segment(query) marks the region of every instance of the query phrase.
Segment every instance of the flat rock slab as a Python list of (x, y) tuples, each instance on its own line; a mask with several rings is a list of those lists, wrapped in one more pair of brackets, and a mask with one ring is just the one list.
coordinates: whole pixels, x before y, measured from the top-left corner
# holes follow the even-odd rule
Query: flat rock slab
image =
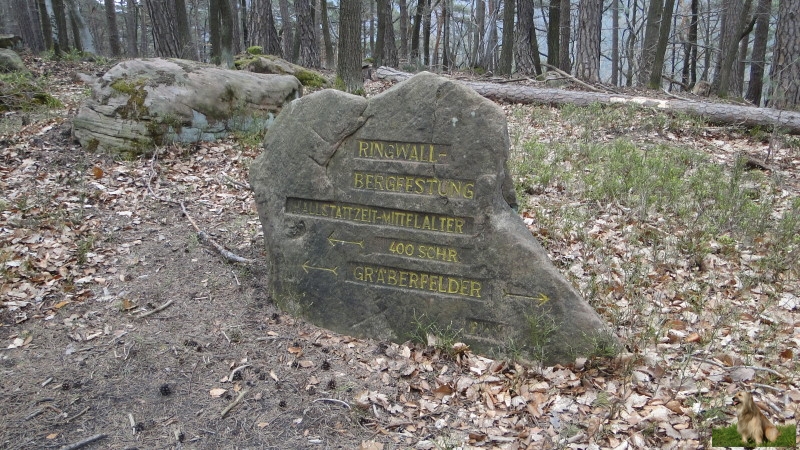
[(248, 132), (262, 130), (270, 125), (284, 104), (301, 96), (303, 88), (295, 77), (286, 75), (271, 75), (223, 69), (219, 67), (186, 60), (153, 58), (127, 60), (116, 65), (94, 83), (91, 97), (80, 110), (73, 122), (74, 133), (84, 148), (105, 150), (114, 153), (140, 154), (150, 152), (155, 146), (173, 142), (211, 141), (235, 131)]
[(480, 353), (522, 355), (549, 363), (573, 361), (575, 357), (607, 349), (615, 343), (600, 318), (559, 273), (511, 206), (516, 201), (507, 169), (509, 142), (504, 113), (499, 107), (464, 86), (429, 73), (422, 73), (369, 100), (332, 90), (320, 91), (285, 106), (265, 140), (265, 152), (254, 162), (250, 174), (266, 242), (269, 294), (279, 307), (329, 329), (356, 336), (402, 341), (430, 330), (460, 330), (460, 339)]

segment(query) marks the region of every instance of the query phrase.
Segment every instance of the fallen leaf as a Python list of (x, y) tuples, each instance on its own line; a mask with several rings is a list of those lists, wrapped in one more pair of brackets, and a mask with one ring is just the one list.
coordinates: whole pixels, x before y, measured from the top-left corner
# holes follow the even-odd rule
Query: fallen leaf
[(223, 395), (227, 390), (222, 388), (214, 388), (209, 391), (210, 395), (215, 398), (217, 398)]
[(102, 169), (96, 166), (95, 165), (92, 169), (92, 174), (95, 179), (99, 179), (103, 177), (104, 173)]

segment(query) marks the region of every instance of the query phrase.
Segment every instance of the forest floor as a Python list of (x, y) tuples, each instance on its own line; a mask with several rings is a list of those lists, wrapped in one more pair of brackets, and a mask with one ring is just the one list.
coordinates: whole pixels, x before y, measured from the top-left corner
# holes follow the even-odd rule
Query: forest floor
[[(188, 215), (211, 237), (239, 256), (265, 261), (262, 231), (246, 180), (249, 164), (261, 151), (252, 136), (160, 149), (154, 158), (124, 160), (83, 150), (71, 137), (70, 121), (89, 90), (73, 73), (101, 74), (104, 69), (85, 62), (28, 60), (33, 73), (44, 78), (64, 108), (4, 113), (0, 127), (0, 448), (80, 448), (93, 448), (458, 449), (710, 448), (712, 429), (735, 423), (731, 395), (738, 389), (753, 390), (766, 413), (779, 425), (795, 424), (800, 412), (800, 273), (800, 141), (795, 137), (732, 127), (714, 127), (689, 118), (672, 118), (647, 109), (501, 105), (508, 115), (512, 160), (523, 219), (557, 264), (610, 325), (622, 344), (619, 355), (553, 367), (455, 351), (432, 341), (396, 343), (357, 339), (327, 331), (283, 313), (266, 297), (263, 264), (232, 264), (203, 242), (179, 206), (158, 200), (153, 194), (183, 199)], [(688, 162), (684, 183), (721, 179), (728, 188), (726, 195), (752, 206), (706, 233), (694, 228), (717, 210), (708, 198), (693, 215), (680, 208), (687, 185), (672, 187), (675, 210), (659, 206), (666, 196), (661, 190), (631, 197), (637, 186), (608, 187), (603, 182), (627, 179), (609, 172), (615, 151), (623, 160), (614, 170), (632, 172), (626, 163), (668, 153)], [(768, 171), (741, 165), (741, 154), (763, 160), (769, 153)], [(647, 174), (670, 172), (663, 167), (650, 167), (638, 184), (658, 184)], [(367, 82), (370, 94), (388, 87), (384, 82)]]

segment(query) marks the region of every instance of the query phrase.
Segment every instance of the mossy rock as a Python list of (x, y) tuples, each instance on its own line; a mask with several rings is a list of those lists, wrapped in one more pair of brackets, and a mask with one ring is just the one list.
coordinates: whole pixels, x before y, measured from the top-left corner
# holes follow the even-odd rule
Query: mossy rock
[(253, 55), (248, 52), (248, 54), (238, 55), (235, 61), (235, 66), (241, 70), (258, 73), (269, 74), (291, 75), (296, 76), (303, 86), (314, 89), (330, 87), (330, 83), (321, 73), (292, 63), (273, 55)]

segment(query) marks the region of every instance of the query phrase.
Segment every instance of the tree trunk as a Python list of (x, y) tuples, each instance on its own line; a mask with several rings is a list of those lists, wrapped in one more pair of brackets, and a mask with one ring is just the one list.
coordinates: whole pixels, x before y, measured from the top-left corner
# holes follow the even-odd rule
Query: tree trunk
[(592, 83), (599, 83), (600, 49), (601, 23), (603, 0), (581, 0), (579, 7), (579, 19), (576, 58), (576, 77), (582, 80)]
[(281, 17), (281, 35), (283, 43), (283, 55), (285, 59), (294, 62), (293, 53), (293, 45), (294, 45), (292, 20), (290, 13), (288, 0), (279, 0), (279, 6)]
[(323, 44), (325, 52), (325, 62), (326, 68), (331, 68), (335, 67), (334, 52), (332, 43), (328, 13), (327, 0), (321, 0), (320, 3), (321, 26), (322, 30)]
[[(800, 134), (800, 112), (717, 103), (676, 100), (653, 99), (642, 97), (633, 97), (625, 95), (537, 88), (508, 83), (466, 82), (456, 81), (474, 89), (478, 94), (496, 101), (502, 101), (511, 103), (556, 105), (569, 104), (579, 106), (589, 106), (596, 103), (609, 104), (627, 104), (653, 108), (663, 111), (694, 115), (713, 123), (753, 127), (770, 127), (774, 126), (793, 134)], [(377, 76), (382, 79), (401, 81), (410, 78), (412, 74), (381, 66), (377, 71)], [(800, 0), (790, 0), (796, 3)]]
[(515, 4), (515, 0), (504, 0), (503, 11), (503, 21), (502, 44), (500, 58), (498, 66), (498, 74), (503, 75), (510, 76), (512, 71), (513, 59), (514, 27)]
[(484, 34), (485, 30), (485, 5), (484, 0), (474, 0), (476, 6), (475, 10), (476, 24), (474, 32), (475, 46), (474, 44), (473, 55), (471, 62), (471, 67), (478, 67), (480, 64), (480, 60), (483, 55)]
[(70, 25), (73, 37), (74, 47), (77, 51), (82, 53), (84, 51), (79, 29), (77, 22), (75, 18), (73, 4), (71, 0), (66, 0), (67, 2), (66, 7), (68, 11)]
[(721, 97), (727, 97), (731, 80), (736, 78), (736, 66), (735, 62), (739, 47), (738, 45), (742, 32), (745, 27), (746, 17), (749, 12), (749, 7), (752, 0), (745, 0), (744, 3), (737, 1), (728, 2), (722, 23), (722, 36), (719, 55), (717, 61), (715, 75), (712, 85), (712, 91)]
[(612, 18), (612, 39), (611, 62), (612, 66), (611, 71), (611, 82), (612, 86), (619, 86), (619, 71), (620, 63), (619, 40), (619, 0), (611, 0), (612, 2), (611, 8)]
[(450, 70), (452, 63), (450, 51), (450, 43), (452, 7), (451, 8), (450, 0), (442, 0), (442, 20), (443, 24), (442, 29), (443, 38), (442, 43), (442, 70), (446, 72)]
[(297, 19), (300, 48), (298, 63), (304, 67), (319, 68), (320, 66), (319, 52), (317, 46), (317, 42), (314, 24), (313, 10), (311, 0), (296, 0), (295, 5), (297, 13)]
[(559, 58), (560, 28), (560, 16), (561, 6), (559, 0), (550, 0), (548, 11), (547, 50), (547, 64), (554, 67), (559, 67)]
[(138, 28), (137, 26), (138, 8), (136, 0), (127, 0), (127, 5), (125, 17), (126, 29), (126, 44), (128, 57), (129, 56), (133, 58), (138, 58), (138, 52), (137, 43), (138, 39), (137, 32)]
[(498, 8), (498, 0), (488, 0), (488, 9), (485, 21), (487, 28), (484, 35), (483, 53), (481, 66), (487, 71), (491, 71), (495, 70), (496, 53), (497, 43), (497, 18), (499, 13)]
[[(187, 59), (199, 59), (199, 56), (190, 32), (185, 0), (174, 0), (174, 15), (176, 22), (178, 43), (180, 51), (180, 58)], [(228, 14), (230, 14), (230, 5), (228, 5)]]
[(377, 0), (377, 38), (374, 59), (377, 66), (385, 65), (391, 67), (397, 67), (397, 51), (392, 18), (392, 11), (391, 0)]
[(648, 84), (651, 89), (660, 89), (666, 50), (670, 33), (675, 0), (665, 0), (663, 13), (661, 17), (658, 40), (653, 59), (653, 64)]
[(569, 73), (571, 70), (570, 45), (571, 35), (571, 9), (570, 0), (560, 0), (560, 7), (561, 11), (559, 16), (560, 20), (559, 26), (560, 32), (559, 55), (559, 69)]
[(780, 0), (778, 11), (778, 18), (776, 32), (776, 39), (771, 70), (771, 77), (773, 86), (772, 95), (770, 101), (772, 106), (780, 109), (797, 110), (800, 105), (800, 60), (800, 0)]
[(420, 34), (425, 0), (418, 0), (414, 18), (411, 39), (411, 44), (410, 55), (411, 59), (415, 65), (418, 65), (420, 61)]
[(425, 0), (425, 8), (423, 12), (423, 24), (422, 29), (423, 37), (423, 64), (427, 67), (429, 67), (430, 61), (430, 45), (431, 23), (431, 17), (432, 13), (431, 6), (431, 0)]
[(118, 57), (122, 54), (119, 39), (119, 33), (116, 21), (116, 8), (114, 0), (104, 0), (106, 21), (109, 32), (109, 36), (110, 52), (113, 57)]
[(280, 40), (275, 23), (272, 8), (272, 0), (254, 0), (249, 10), (248, 23), (247, 27), (249, 31), (249, 40), (251, 44), (261, 46), (265, 54), (282, 56), (282, 49)]
[(538, 45), (535, 32), (535, 25), (533, 19), (534, 7), (533, 0), (517, 0), (517, 40), (515, 49), (516, 51), (515, 55), (517, 67), (517, 71), (522, 74), (529, 75), (540, 74), (542, 70), (539, 58)]
[(86, 22), (83, 17), (78, 3), (74, 0), (69, 0), (68, 3), (70, 17), (77, 28), (78, 37), (75, 38), (76, 44), (80, 41), (81, 51), (82, 51), (94, 54), (97, 52), (95, 46), (94, 39)]
[(374, 57), (375, 49), (375, 29), (376, 25), (375, 20), (375, 12), (376, 0), (367, 0), (369, 7), (369, 16), (368, 20), (369, 26), (368, 38), (369, 42), (369, 54)]
[(659, 32), (662, 21), (662, 15), (664, 8), (664, 0), (651, 0), (649, 4), (647, 16), (646, 20), (645, 33), (638, 75), (638, 85), (647, 85), (651, 76), (659, 39)]
[(69, 47), (68, 33), (65, 9), (63, 0), (52, 0), (53, 13), (55, 19), (58, 44), (61, 51), (68, 51)]
[(361, 34), (361, 0), (340, 0), (340, 19), (338, 49), (337, 76), (337, 85), (340, 82), (345, 91), (352, 93), (363, 92), (362, 63), (362, 55), (360, 42)]
[(251, 44), (251, 32), (248, 27), (248, 23), (250, 16), (248, 13), (247, 2), (246, 0), (241, 0), (240, 4), (241, 24), (242, 40), (244, 47), (245, 52), (250, 46)]
[(53, 32), (51, 24), (51, 20), (49, 15), (47, 11), (45, 0), (37, 0), (38, 2), (40, 18), (40, 25), (42, 30), (42, 34), (44, 39), (44, 45), (46, 50), (54, 49), (54, 45)]
[(407, 61), (409, 57), (408, 40), (408, 27), (409, 23), (408, 8), (408, 4), (407, 0), (398, 0), (399, 14), (400, 12), (399, 25), (400, 40), (399, 57), (400, 60)]
[[(151, 24), (154, 49), (157, 56), (164, 57), (181, 58), (181, 44), (176, 32), (175, 24), (177, 20), (175, 14), (174, 3), (170, 0), (144, 0), (146, 5)], [(210, 26), (213, 27), (213, 22), (211, 18), (213, 8), (209, 7), (209, 18)], [(214, 47), (213, 43), (214, 35), (213, 31), (211, 32), (212, 48), (212, 53)], [(143, 52), (146, 47), (142, 46)]]
[(761, 101), (765, 68), (766, 52), (767, 43), (769, 38), (769, 24), (772, 2), (771, 0), (759, 0), (755, 16), (756, 21), (755, 26), (755, 33), (751, 61), (749, 83), (745, 98), (757, 106), (760, 106)]
[(697, 80), (697, 51), (698, 23), (699, 19), (698, 14), (698, 0), (691, 0), (691, 10), (689, 31), (687, 40), (684, 44), (684, 63), (682, 73), (682, 81), (687, 91), (692, 89)]

